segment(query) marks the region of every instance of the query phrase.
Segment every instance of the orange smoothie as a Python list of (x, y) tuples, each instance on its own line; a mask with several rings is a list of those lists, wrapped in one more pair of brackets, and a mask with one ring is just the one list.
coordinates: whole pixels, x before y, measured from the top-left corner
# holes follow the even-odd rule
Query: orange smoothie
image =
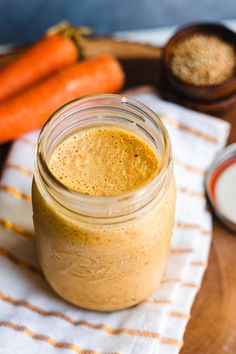
[(90, 130), (81, 131), (62, 142), (53, 153), (49, 162), (49, 167), (54, 176), (62, 183), (66, 186), (80, 193), (95, 196), (116, 196), (126, 192), (132, 191), (145, 184), (158, 173), (158, 160), (153, 150), (143, 141), (136, 136), (127, 132), (116, 129), (88, 129)]
[[(132, 216), (124, 222), (116, 222), (105, 224), (94, 223), (93, 216), (86, 224), (79, 216), (72, 218), (67, 214), (61, 212), (61, 206), (52, 200), (49, 202), (34, 181), (33, 186), (33, 208), (39, 258), (44, 273), (48, 281), (57, 293), (69, 301), (84, 308), (105, 311), (117, 310), (132, 306), (146, 299), (156, 288), (163, 276), (166, 267), (174, 218), (175, 199), (176, 195), (174, 179), (171, 173), (164, 195), (151, 201), (151, 207), (138, 216)], [(160, 163), (156, 152), (148, 143), (129, 131), (104, 126), (99, 128), (83, 129), (65, 139), (55, 149), (49, 158), (48, 167), (52, 174), (68, 189), (81, 194), (93, 197), (118, 197), (128, 192), (134, 192), (142, 189), (158, 175), (160, 168)]]

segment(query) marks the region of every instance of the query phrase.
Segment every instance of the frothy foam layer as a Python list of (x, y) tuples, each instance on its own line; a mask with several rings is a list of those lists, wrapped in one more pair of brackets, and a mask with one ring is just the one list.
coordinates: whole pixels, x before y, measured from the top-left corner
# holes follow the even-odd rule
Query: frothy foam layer
[(158, 171), (158, 159), (153, 150), (147, 143), (131, 133), (113, 128), (108, 128), (96, 129), (94, 128), (81, 131), (71, 136), (62, 142), (55, 150), (52, 154), (49, 163), (49, 169), (58, 180), (66, 186), (80, 193), (95, 196), (116, 196), (126, 192), (134, 190), (145, 184), (157, 175)]

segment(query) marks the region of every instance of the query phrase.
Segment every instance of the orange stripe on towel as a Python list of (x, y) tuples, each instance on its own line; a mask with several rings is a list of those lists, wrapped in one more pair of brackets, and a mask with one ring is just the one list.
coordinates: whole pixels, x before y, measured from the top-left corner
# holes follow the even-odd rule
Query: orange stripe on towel
[(180, 159), (178, 157), (174, 156), (173, 158), (174, 162), (186, 170), (200, 175), (200, 176), (204, 176), (205, 174), (205, 170), (195, 166), (193, 166), (189, 164), (184, 162)]
[(182, 254), (193, 253), (194, 251), (194, 249), (190, 248), (192, 249), (186, 249), (176, 248), (172, 248), (171, 251), (172, 254)]
[(211, 231), (206, 230), (202, 230), (201, 233), (202, 235), (211, 236), (212, 232), (211, 234)]
[(19, 190), (15, 188), (8, 186), (4, 185), (0, 185), (0, 191), (3, 191), (10, 194), (15, 197), (22, 199), (28, 202), (31, 202), (32, 200), (31, 196), (23, 193)]
[(40, 269), (35, 266), (27, 261), (19, 258), (17, 257), (12, 253), (8, 250), (2, 247), (0, 247), (0, 256), (7, 258), (10, 261), (16, 265), (26, 269), (36, 274), (42, 275)]
[(178, 192), (187, 194), (191, 196), (196, 197), (203, 199), (205, 199), (205, 196), (203, 192), (199, 192), (190, 190), (187, 188), (182, 187), (178, 187), (177, 190)]
[(196, 230), (200, 230), (200, 226), (195, 224), (193, 224), (182, 222), (176, 222), (175, 225), (175, 227), (180, 228), (187, 228)]
[(181, 312), (173, 311), (172, 311), (168, 313), (168, 316), (173, 317), (181, 318), (184, 319), (188, 319), (190, 318), (190, 314), (186, 314)]
[(217, 138), (213, 136), (206, 133), (200, 131), (194, 128), (187, 126), (172, 119), (171, 118), (164, 115), (161, 115), (161, 119), (165, 122), (171, 125), (176, 128), (186, 132), (189, 133), (190, 133), (200, 138), (216, 144), (219, 144), (220, 142)]
[(28, 145), (34, 148), (36, 148), (36, 146), (37, 144), (29, 139), (25, 138), (20, 138), (22, 139), (18, 140), (20, 143), (23, 143)]
[(167, 299), (160, 300), (158, 299), (149, 299), (145, 301), (144, 302), (144, 303), (155, 304), (164, 304), (162, 305), (167, 304), (171, 304), (171, 301)]
[(25, 300), (17, 300), (7, 295), (0, 293), (0, 299), (5, 302), (9, 303), (15, 306), (19, 306), (24, 307), (31, 311), (36, 313), (42, 316), (48, 317), (52, 317), (60, 319), (74, 326), (82, 326), (97, 330), (100, 330), (109, 334), (115, 335), (124, 334), (142, 337), (146, 337), (154, 339), (159, 339), (160, 335), (156, 332), (145, 331), (136, 329), (128, 328), (123, 327), (115, 329), (108, 326), (104, 324), (98, 324), (90, 322), (91, 321), (81, 320), (77, 321), (64, 313), (59, 311), (49, 311), (32, 304)]
[(161, 345), (162, 344), (175, 346), (179, 348), (181, 348), (183, 344), (183, 341), (179, 340), (177, 340), (173, 338), (162, 337), (160, 340)]
[(98, 354), (98, 352), (94, 350), (87, 349), (83, 349), (79, 348), (76, 344), (65, 342), (60, 342), (55, 340), (47, 335), (39, 334), (32, 331), (26, 327), (21, 325), (16, 324), (12, 322), (6, 321), (0, 321), (0, 327), (3, 327), (8, 328), (12, 330), (20, 332), (31, 338), (35, 340), (44, 342), (53, 347), (61, 349), (67, 349), (72, 351), (77, 354)]
[(4, 169), (14, 169), (29, 177), (32, 177), (33, 176), (33, 172), (26, 168), (22, 166), (15, 164), (11, 163), (7, 163), (4, 167)]
[(207, 267), (208, 262), (207, 264), (207, 262), (193, 261), (190, 263), (192, 266), (198, 266)]
[[(74, 326), (84, 326), (92, 329), (99, 330), (103, 331), (109, 334), (114, 335), (124, 334), (142, 337), (146, 337), (150, 339), (156, 339), (162, 341), (159, 333), (155, 332), (146, 331), (124, 327), (115, 329), (111, 328), (104, 324), (96, 324), (85, 320), (81, 320), (77, 321), (66, 314), (62, 312), (58, 311), (49, 311), (32, 304), (25, 300), (18, 300), (14, 299), (6, 294), (0, 293), (0, 299), (5, 302), (6, 302), (15, 306), (24, 307), (31, 311), (36, 313), (42, 316), (49, 317), (53, 317), (65, 321), (70, 324)], [(179, 342), (175, 339), (173, 343), (171, 338), (169, 345), (179, 345)]]
[(29, 240), (33, 240), (35, 239), (34, 234), (33, 234), (24, 228), (18, 225), (14, 224), (9, 220), (5, 219), (0, 219), (0, 226), (4, 227), (6, 229), (14, 232), (24, 237)]
[(178, 278), (171, 278), (169, 279), (163, 279), (161, 282), (161, 284), (181, 283), (182, 286), (190, 287), (195, 288), (199, 288), (199, 285), (198, 285), (194, 283), (187, 282), (182, 279)]
[(187, 287), (189, 287), (199, 289), (200, 285), (190, 282), (185, 282), (183, 281), (181, 285)]

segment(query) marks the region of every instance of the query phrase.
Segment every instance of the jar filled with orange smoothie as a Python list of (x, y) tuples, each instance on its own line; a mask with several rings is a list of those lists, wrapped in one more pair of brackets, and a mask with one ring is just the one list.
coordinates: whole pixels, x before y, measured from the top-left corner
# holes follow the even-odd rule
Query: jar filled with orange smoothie
[(33, 203), (33, 216), (36, 234), (39, 261), (46, 279), (54, 290), (62, 297), (70, 302), (83, 308), (104, 311), (111, 311), (127, 308), (143, 301), (156, 289), (164, 274), (168, 258), (174, 218), (176, 191), (172, 168), (172, 160), (170, 142), (166, 129), (156, 114), (147, 107), (135, 100), (117, 95), (96, 95), (73, 101), (55, 112), (43, 128), (38, 141), (34, 180), (32, 189)]

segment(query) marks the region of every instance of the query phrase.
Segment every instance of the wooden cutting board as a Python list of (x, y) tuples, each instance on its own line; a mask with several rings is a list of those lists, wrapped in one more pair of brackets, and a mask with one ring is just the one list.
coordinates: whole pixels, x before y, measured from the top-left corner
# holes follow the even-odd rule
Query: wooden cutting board
[[(236, 354), (236, 271), (234, 270), (236, 258), (236, 237), (214, 218), (213, 240), (208, 265), (201, 288), (197, 296), (192, 309), (192, 315), (188, 325), (184, 338), (184, 345), (180, 354)], [(153, 85), (159, 90), (161, 89), (161, 48), (157, 48), (150, 46), (142, 46), (122, 41), (113, 42), (108, 38), (102, 39), (93, 39), (87, 46), (85, 52), (88, 57), (103, 52), (115, 54), (119, 57), (127, 76), (126, 84), (126, 88), (130, 88), (135, 86), (144, 84)], [(232, 126), (229, 143), (236, 142), (236, 106), (227, 113), (220, 116), (230, 122)], [(5, 159), (4, 158), (10, 144), (0, 147), (0, 167)], [(5, 64), (16, 55), (15, 54), (0, 56), (0, 66)]]

